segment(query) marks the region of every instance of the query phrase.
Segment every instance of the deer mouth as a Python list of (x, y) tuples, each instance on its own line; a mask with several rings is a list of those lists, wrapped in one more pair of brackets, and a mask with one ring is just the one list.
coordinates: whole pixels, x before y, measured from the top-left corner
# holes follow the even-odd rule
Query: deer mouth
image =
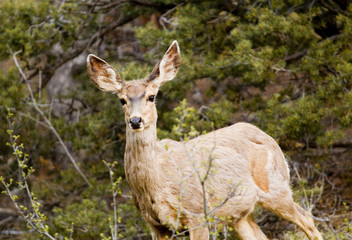
[(143, 131), (145, 127), (143, 126), (138, 127), (140, 128), (134, 128), (130, 125), (131, 128), (133, 132), (142, 132)]
[(144, 130), (145, 127), (144, 124), (141, 124), (137, 126), (138, 125), (134, 125), (130, 123), (129, 126), (134, 132), (139, 132), (143, 130)]

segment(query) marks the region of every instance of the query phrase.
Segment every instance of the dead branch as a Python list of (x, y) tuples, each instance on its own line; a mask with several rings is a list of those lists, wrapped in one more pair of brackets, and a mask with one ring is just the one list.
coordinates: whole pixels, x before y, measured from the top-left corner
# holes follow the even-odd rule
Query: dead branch
[[(299, 52), (297, 52), (291, 55), (286, 56), (282, 58), (285, 61), (290, 61), (295, 60), (301, 58), (307, 54), (308, 53), (308, 49), (304, 49), (306, 50), (303, 50)], [(334, 35), (322, 40), (322, 41), (331, 40), (329, 41), (334, 41), (342, 37), (344, 35), (342, 34), (338, 34)]]
[(46, 116), (42, 110), (39, 107), (34, 96), (33, 92), (27, 77), (24, 73), (22, 69), (17, 60), (16, 55), (20, 52), (17, 52), (13, 54), (13, 59), (18, 70), (19, 70), (20, 74), (26, 83), (28, 90), (29, 91), (31, 100), (35, 109), (41, 116), (44, 120), (44, 121), (49, 128), (54, 134), (63, 148), (66, 154), (76, 170), (82, 177), (89, 186), (91, 186), (91, 184), (87, 178), (81, 170), (76, 162), (76, 161), (71, 154), (66, 145), (59, 134), (54, 127), (51, 122)]
[[(98, 40), (118, 27), (124, 25), (139, 16), (135, 13), (133, 14), (128, 14), (120, 17), (117, 21), (113, 21), (113, 22), (103, 27), (90, 38), (78, 41), (68, 50), (64, 52), (62, 56), (57, 57), (58, 61), (54, 65), (43, 70), (42, 75), (42, 83), (41, 87), (44, 88), (48, 83), (52, 77), (55, 73), (57, 69), (69, 61), (77, 57), (78, 56), (91, 46)], [(41, 89), (37, 88), (34, 92), (36, 94)]]

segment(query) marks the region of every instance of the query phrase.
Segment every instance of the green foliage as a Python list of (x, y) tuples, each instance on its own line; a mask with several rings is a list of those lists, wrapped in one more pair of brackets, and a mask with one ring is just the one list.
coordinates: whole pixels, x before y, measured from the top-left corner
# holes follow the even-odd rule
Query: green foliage
[(185, 139), (185, 141), (189, 137), (194, 137), (198, 135), (199, 131), (195, 125), (198, 119), (198, 115), (196, 114), (196, 110), (192, 107), (188, 106), (185, 98), (170, 114), (166, 113), (169, 116), (165, 116), (170, 119), (169, 123), (172, 123), (172, 130), (170, 136), (170, 132), (159, 129), (158, 133), (159, 137), (163, 138), (167, 137), (172, 138), (176, 140)]
[(139, 63), (137, 62), (128, 62), (130, 63), (123, 65), (125, 66), (121, 66), (121, 64), (117, 65), (115, 68), (122, 79), (123, 79), (126, 81), (130, 80), (141, 79), (146, 77), (152, 72), (153, 66), (148, 65)]
[(344, 224), (337, 230), (339, 230), (337, 234), (331, 231), (330, 231), (328, 236), (332, 238), (331, 239), (335, 240), (336, 239), (341, 239), (346, 240), (352, 237), (352, 213), (351, 208), (349, 205), (348, 207), (345, 201), (343, 204), (345, 209), (344, 209), (343, 213), (345, 217), (344, 220)]
[(69, 231), (72, 227), (73, 231), (73, 238), (86, 239), (99, 239), (101, 233), (109, 233), (109, 219), (107, 216), (106, 209), (108, 209), (107, 203), (103, 200), (95, 199), (83, 199), (82, 202), (70, 204), (65, 209), (59, 208), (54, 208), (53, 213), (57, 216), (52, 219), (56, 230), (62, 233)]
[[(33, 54), (37, 54), (41, 49), (47, 49), (51, 45), (50, 42), (40, 41), (44, 37), (55, 35), (53, 39), (57, 39), (58, 35), (58, 32), (52, 30), (51, 23), (45, 19), (46, 14), (49, 10), (50, 6), (47, 1), (41, 1), (41, 2), (30, 0), (24, 1), (1, 1), (0, 6), (1, 11), (0, 20), (3, 23), (0, 28), (0, 43), (2, 43), (0, 49), (0, 56), (4, 58), (8, 57), (8, 48), (12, 49), (21, 50), (29, 56)], [(37, 16), (37, 18), (33, 18), (32, 16)]]
[(0, 106), (17, 107), (19, 107), (22, 103), (22, 99), (25, 92), (24, 91), (24, 86), (17, 81), (13, 81), (16, 79), (17, 71), (13, 68), (12, 68), (8, 70), (7, 74), (1, 71), (0, 72), (0, 88), (2, 89), (6, 89), (6, 91), (1, 91), (0, 94)]
[(218, 128), (227, 125), (232, 117), (233, 111), (234, 111), (233, 106), (228, 100), (224, 99), (213, 103), (203, 110), (198, 111), (193, 107), (190, 106), (184, 98), (177, 107), (174, 108), (172, 112), (168, 112), (164, 113), (162, 117), (164, 121), (170, 124), (164, 128), (171, 129), (171, 130), (158, 129), (158, 137), (162, 139), (163, 138), (171, 138), (176, 140), (185, 139), (199, 135), (214, 130), (214, 128)]
[[(56, 239), (49, 233), (49, 227), (47, 224), (47, 216), (42, 212), (41, 207), (42, 204), (40, 203), (35, 195), (29, 187), (28, 181), (31, 176), (35, 171), (29, 164), (29, 155), (24, 152), (24, 144), (19, 142), (20, 136), (14, 133), (13, 113), (8, 109), (8, 113), (6, 117), (8, 121), (9, 128), (7, 131), (10, 141), (5, 144), (13, 150), (12, 154), (14, 157), (18, 166), (19, 172), (18, 181), (14, 181), (11, 177), (7, 183), (3, 176), (0, 176), (0, 181), (5, 189), (2, 193), (8, 195), (21, 217), (23, 218), (27, 225), (28, 229), (33, 229), (42, 236), (46, 236), (50, 239)], [(30, 202), (26, 205), (22, 205), (19, 201), (19, 193), (26, 195)], [(13, 193), (13, 188), (18, 188), (18, 193)]]
[[(61, 4), (43, 0), (2, 0), (0, 4), (0, 55), (7, 72), (0, 71), (0, 154), (7, 163), (0, 167), (1, 175), (13, 178), (19, 172), (30, 173), (32, 168), (39, 169), (26, 180), (31, 182), (33, 194), (46, 203), (42, 206), (35, 206), (34, 212), (45, 212), (49, 219), (44, 221), (51, 231), (78, 239), (109, 239), (114, 220), (112, 192), (117, 191), (116, 178), (111, 185), (103, 159), (120, 162), (114, 169), (115, 176), (124, 176), (123, 159), (125, 136), (124, 116), (117, 97), (97, 90), (89, 80), (85, 68), (78, 69), (73, 76), (75, 84), (71, 92), (64, 96), (49, 96), (43, 91), (39, 100), (39, 93), (34, 94), (41, 108), (70, 150), (78, 160), (79, 165), (92, 183), (92, 187), (88, 187), (68, 161), (51, 130), (43, 122), (43, 117), (35, 111), (22, 80), (15, 68), (7, 66), (12, 52), (20, 51), (21, 66), (28, 76), (34, 89), (38, 85), (39, 73), (45, 78), (53, 65), (63, 59), (64, 54), (70, 54), (81, 47), (90, 46), (89, 51), (96, 51), (116, 69), (123, 79), (130, 80), (146, 77), (173, 40), (178, 40), (181, 50), (182, 64), (176, 78), (161, 87), (157, 101), (159, 119), (158, 124), (158, 138), (188, 139), (238, 121), (251, 121), (273, 136), (290, 155), (306, 154), (309, 148), (332, 149), (336, 143), (349, 137), (345, 130), (352, 127), (352, 34), (352, 7), (331, 1), (313, 1), (308, 4), (301, 0), (279, 1), (221, 1), (217, 0), (193, 1), (181, 1), (161, 0), (149, 1), (147, 6), (126, 3), (107, 8), (98, 1), (95, 9), (85, 1), (65, 1)], [(132, 238), (138, 234), (147, 235), (148, 229), (130, 200), (119, 199), (122, 203), (117, 206), (119, 226), (117, 237)], [(14, 156), (11, 149), (5, 145), (8, 140), (7, 107), (15, 113), (13, 131), (20, 135), (25, 147), (19, 151), (31, 153), (24, 168), (11, 160)], [(104, 28), (124, 16), (148, 16), (153, 14), (164, 17), (156, 23), (151, 21), (145, 25), (141, 24), (131, 34), (131, 24), (125, 31), (120, 27), (101, 37)], [(138, 59), (131, 57), (115, 60), (118, 56), (116, 47), (129, 41), (139, 46)], [(319, 194), (321, 185), (308, 187), (308, 183), (303, 176), (297, 184), (301, 189), (295, 198)], [(347, 239), (351, 231), (349, 219), (339, 231), (340, 235), (331, 232), (328, 238)], [(322, 165), (330, 161), (322, 157), (316, 157)], [(127, 186), (122, 177), (121, 188), (128, 193)], [(86, 40), (96, 41), (94, 46), (86, 45)], [(61, 106), (68, 107), (64, 114), (58, 110)], [(54, 105), (55, 99), (63, 105)], [(294, 232), (287, 237), (295, 239)], [(192, 97), (200, 92), (201, 98)]]
[[(348, 44), (350, 38), (347, 33), (351, 25), (349, 9), (335, 17), (337, 31), (341, 34), (328, 38), (318, 34), (325, 28), (327, 23), (321, 19), (330, 14), (327, 9), (319, 5), (306, 9), (301, 1), (285, 2), (273, 1), (269, 7), (265, 1), (261, 5), (239, 6), (239, 10), (234, 14), (218, 1), (204, 1), (200, 3), (188, 3), (177, 7), (173, 15), (173, 24), (169, 31), (155, 29), (152, 24), (135, 29), (137, 36), (144, 46), (153, 46), (158, 39), (163, 50), (173, 39), (177, 39), (181, 46), (183, 64), (176, 80), (162, 89), (169, 93), (170, 89), (174, 89), (170, 99), (184, 97), (191, 85), (194, 78), (209, 78), (215, 83), (211, 94), (216, 94), (218, 90), (215, 85), (222, 81), (227, 87), (226, 94), (222, 96), (221, 101), (229, 101), (235, 108), (240, 108), (238, 100), (250, 89), (259, 88), (262, 92), (280, 83), (279, 74), (287, 72), (287, 77), (291, 80), (289, 88), (296, 84), (301, 98), (294, 97), (294, 92), (279, 88), (271, 99), (255, 98), (243, 98), (242, 107), (256, 115), (256, 123), (280, 140), (282, 145), (290, 145), (294, 142), (308, 146), (312, 144), (328, 147), (344, 137), (342, 129), (351, 126), (350, 102), (351, 74), (351, 50)], [(223, 126), (232, 119), (230, 114), (224, 114), (227, 120), (214, 121), (216, 128)], [(334, 124), (328, 126), (325, 121), (334, 118)], [(293, 56), (297, 53), (303, 54), (302, 60)], [(293, 60), (285, 61), (291, 55)]]
[(13, 1), (5, 0), (0, 3), (1, 12), (0, 17), (2, 24), (0, 27), (0, 55), (2, 59), (6, 59), (9, 55), (9, 50), (16, 51), (21, 50), (24, 57), (29, 57), (38, 55), (41, 53), (49, 51), (55, 44), (60, 43), (64, 49), (71, 45), (76, 39), (77, 31), (81, 31), (81, 26), (88, 16), (79, 13), (77, 4), (73, 3), (64, 3), (59, 8), (47, 1), (43, 0), (24, 0), (26, 1), (17, 0)]

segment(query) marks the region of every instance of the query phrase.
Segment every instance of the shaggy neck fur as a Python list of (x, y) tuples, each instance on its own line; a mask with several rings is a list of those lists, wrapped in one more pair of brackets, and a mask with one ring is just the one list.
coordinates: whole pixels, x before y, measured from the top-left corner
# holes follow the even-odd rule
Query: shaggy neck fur
[(126, 136), (125, 165), (125, 170), (127, 179), (131, 185), (132, 189), (135, 194), (140, 195), (147, 193), (151, 194), (158, 189), (161, 182), (161, 178), (160, 173), (161, 173), (160, 166), (157, 161), (156, 154), (156, 125), (151, 125), (140, 132), (135, 132), (127, 126), (126, 131)]

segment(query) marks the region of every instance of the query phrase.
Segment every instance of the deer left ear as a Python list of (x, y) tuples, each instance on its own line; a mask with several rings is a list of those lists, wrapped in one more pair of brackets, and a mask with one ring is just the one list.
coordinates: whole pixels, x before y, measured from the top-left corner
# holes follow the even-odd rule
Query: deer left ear
[(172, 80), (176, 75), (180, 66), (181, 62), (181, 58), (179, 46), (176, 40), (171, 44), (171, 45), (164, 55), (160, 62), (155, 66), (148, 80), (146, 81), (150, 82), (152, 81), (155, 83), (160, 86), (161, 85), (168, 81)]

